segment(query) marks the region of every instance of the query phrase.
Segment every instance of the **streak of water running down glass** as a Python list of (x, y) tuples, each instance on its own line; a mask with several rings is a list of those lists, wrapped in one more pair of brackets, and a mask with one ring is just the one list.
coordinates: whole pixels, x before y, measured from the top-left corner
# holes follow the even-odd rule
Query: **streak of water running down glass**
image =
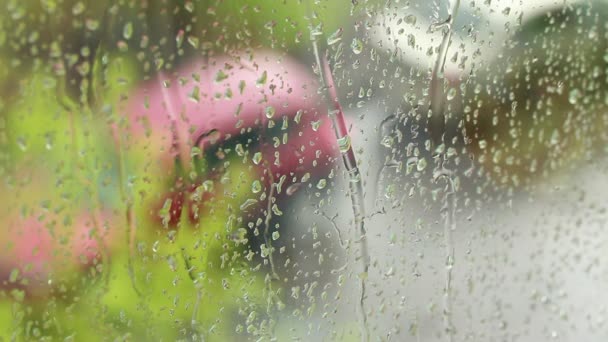
[(453, 340), (454, 328), (452, 318), (452, 284), (455, 248), (454, 247), (452, 232), (456, 229), (455, 216), (456, 205), (455, 188), (452, 171), (442, 169), (434, 173), (433, 179), (435, 183), (442, 179), (446, 179), (446, 188), (443, 207), (440, 209), (444, 218), (444, 234), (445, 256), (445, 273), (443, 314), (444, 328), (446, 335), (446, 340), (450, 342)]
[(366, 231), (364, 219), (365, 215), (362, 181), (361, 176), (351, 142), (342, 108), (337, 96), (332, 74), (326, 55), (320, 55), (318, 43), (314, 34), (311, 34), (313, 49), (318, 69), (324, 100), (328, 102), (329, 114), (342, 157), (343, 163), (348, 174), (349, 187), (355, 226), (360, 235), (358, 240), (360, 247), (361, 271), (359, 275), (360, 279), (359, 309), (358, 311), (360, 323), (362, 341), (369, 341), (369, 332), (364, 300), (366, 295), (366, 280), (369, 267), (369, 262), (368, 245), (366, 237)]
[[(431, 30), (443, 28), (445, 32), (439, 50), (439, 54), (432, 73), (430, 88), (430, 109), (433, 113), (429, 124), (431, 136), (434, 143), (438, 146), (443, 142), (445, 130), (445, 124), (444, 103), (445, 99), (444, 88), (444, 69), (449, 46), (451, 41), (454, 20), (458, 12), (460, 4), (460, 0), (447, 1), (452, 4), (448, 8), (448, 18), (443, 22), (437, 23), (431, 26)], [(443, 312), (444, 330), (446, 334), (446, 341), (451, 342), (453, 339), (454, 328), (452, 321), (452, 302), (451, 289), (452, 275), (454, 260), (454, 246), (452, 232), (455, 228), (455, 220), (454, 216), (456, 204), (454, 199), (450, 200), (454, 195), (454, 186), (451, 171), (443, 169), (443, 159), (439, 165), (440, 169), (439, 174), (434, 177), (436, 182), (441, 177), (447, 179), (449, 190), (445, 196), (445, 202), (443, 210), (444, 214), (444, 237), (446, 266), (445, 271), (444, 305)]]
[(460, 5), (460, 0), (455, 0), (449, 9), (448, 18), (444, 21), (431, 25), (431, 30), (443, 29), (445, 32), (439, 49), (439, 53), (431, 75), (430, 89), (431, 103), (430, 108), (432, 112), (431, 122), (431, 135), (434, 143), (439, 144), (441, 139), (441, 135), (445, 132), (444, 100), (445, 96), (444, 91), (444, 69), (453, 29), (454, 20), (458, 12)]

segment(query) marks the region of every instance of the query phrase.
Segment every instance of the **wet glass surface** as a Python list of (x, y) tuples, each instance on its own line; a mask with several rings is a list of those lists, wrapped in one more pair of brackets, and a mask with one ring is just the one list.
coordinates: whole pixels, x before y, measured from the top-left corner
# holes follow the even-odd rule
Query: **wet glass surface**
[(0, 287), (0, 339), (10, 341), (100, 340), (261, 341), (306, 340), (349, 341), (602, 341), (608, 340), (608, 253), (607, 217), (608, 3), (601, 1), (416, 0), (290, 1), (5, 1), (0, 2)]

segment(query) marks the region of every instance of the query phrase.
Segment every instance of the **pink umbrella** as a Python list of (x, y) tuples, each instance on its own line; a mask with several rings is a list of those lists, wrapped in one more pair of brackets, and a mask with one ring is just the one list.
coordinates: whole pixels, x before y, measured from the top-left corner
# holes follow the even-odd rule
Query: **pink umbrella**
[[(191, 151), (195, 145), (204, 151), (214, 144), (252, 132), (261, 139), (255, 148), (246, 148), (251, 159), (257, 150), (263, 154), (257, 166), (259, 175), (268, 185), (271, 177), (276, 181), (282, 176), (286, 176), (285, 186), (299, 181), (307, 172), (312, 176), (326, 173), (338, 152), (336, 141), (326, 109), (317, 93), (318, 87), (314, 76), (307, 72), (305, 67), (289, 57), (266, 51), (258, 51), (231, 56), (219, 56), (196, 60), (182, 67), (170, 75), (161, 73), (156, 79), (140, 87), (130, 99), (126, 108), (127, 127), (115, 130), (116, 134), (129, 134), (130, 139), (141, 146), (147, 146), (152, 156), (160, 162), (159, 166), (167, 170), (173, 170), (175, 158), (179, 157), (183, 166), (190, 167)], [(175, 222), (180, 217), (184, 190), (178, 189), (172, 196), (171, 221)], [(273, 140), (267, 132), (269, 125), (285, 129)]]

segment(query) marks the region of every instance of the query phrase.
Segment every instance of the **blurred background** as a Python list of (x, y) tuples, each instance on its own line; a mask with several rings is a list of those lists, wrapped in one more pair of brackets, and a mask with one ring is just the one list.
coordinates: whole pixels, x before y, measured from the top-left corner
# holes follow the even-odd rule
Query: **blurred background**
[(530, 2), (502, 0), (448, 1), (307, 1), (204, 0), (200, 1), (4, 1), (0, 2), (0, 300), (0, 340), (136, 340), (227, 341), (255, 340), (406, 341), (603, 341), (608, 340), (608, 254), (606, 191), (608, 124), (608, 2), (542, 0)]

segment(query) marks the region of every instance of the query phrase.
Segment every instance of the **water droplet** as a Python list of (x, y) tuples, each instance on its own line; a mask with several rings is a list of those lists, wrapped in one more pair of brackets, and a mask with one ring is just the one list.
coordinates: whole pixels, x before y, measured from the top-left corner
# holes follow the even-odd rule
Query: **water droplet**
[(202, 186), (204, 191), (209, 193), (213, 192), (214, 185), (213, 181), (209, 180), (205, 180), (207, 181), (204, 181)]
[(427, 164), (427, 162), (425, 158), (420, 158), (417, 163), (417, 169), (418, 171), (422, 171), (426, 168)]
[(407, 42), (409, 47), (415, 48), (416, 44), (415, 36), (412, 34), (408, 34), (407, 38)]
[(327, 42), (328, 45), (332, 45), (337, 43), (337, 42), (341, 41), (342, 37), (343, 30), (344, 29), (340, 28), (337, 30), (328, 37)]
[(17, 144), (19, 148), (23, 151), (26, 151), (27, 149), (27, 143), (24, 137), (18, 137), (17, 140)]
[(127, 40), (131, 39), (133, 32), (133, 26), (131, 22), (129, 22), (125, 24), (123, 28), (123, 37)]
[(253, 193), (258, 193), (262, 190), (262, 186), (260, 181), (258, 180), (254, 180), (256, 181), (253, 181), (251, 190), (252, 190)]
[(559, 144), (560, 140), (560, 135), (558, 130), (553, 130), (552, 134), (550, 138), (550, 144), (554, 146), (558, 144)]
[(307, 182), (310, 178), (311, 176), (309, 172), (306, 173), (302, 176), (301, 181), (302, 183)]
[(298, 125), (301, 121), (301, 118), (303, 114), (303, 109), (302, 111), (301, 109), (297, 111), (295, 117), (294, 116), (294, 120)]
[(19, 269), (15, 268), (10, 272), (9, 278), (9, 282), (11, 283), (15, 283), (18, 280), (19, 276)]
[(265, 85), (267, 81), (267, 73), (265, 70), (260, 77), (256, 80), (256, 85), (259, 87)]
[(163, 205), (163, 206), (159, 212), (159, 215), (162, 221), (163, 227), (167, 228), (171, 218), (171, 210), (172, 204), (173, 202), (171, 198), (167, 198), (169, 199), (166, 199)]
[(81, 2), (79, 2), (75, 4), (72, 9), (72, 13), (75, 15), (78, 15), (83, 13), (85, 9), (85, 5)]
[(283, 212), (279, 209), (277, 204), (275, 203), (272, 207), (271, 209), (274, 215), (278, 216), (282, 216), (283, 214)]
[(281, 193), (282, 191), (282, 187), (284, 183), (287, 178), (286, 175), (282, 175), (280, 178), (279, 182), (276, 185), (277, 193)]
[(568, 100), (570, 104), (575, 104), (577, 103), (580, 96), (580, 92), (578, 89), (574, 88), (569, 93), (569, 95)]
[(365, 97), (365, 91), (362, 86), (361, 88), (360, 86), (358, 97), (361, 98)]
[(253, 164), (259, 165), (262, 160), (262, 153), (260, 152), (256, 152), (253, 156), (252, 161), (255, 163)]
[(390, 199), (394, 197), (395, 191), (395, 184), (390, 184), (386, 186), (385, 191), (385, 195), (384, 193), (385, 198)]
[(94, 19), (87, 19), (85, 22), (85, 26), (86, 26), (88, 30), (93, 31), (97, 30), (99, 27), (99, 21)]
[(198, 38), (194, 36), (189, 36), (187, 39), (188, 42), (193, 48), (198, 49), (200, 43)]
[(351, 44), (351, 49), (353, 52), (353, 53), (358, 55), (359, 54), (363, 51), (363, 43), (358, 38), (354, 38)]
[(267, 106), (265, 109), (265, 116), (269, 119), (270, 119), (274, 116), (276, 111), (274, 107), (271, 106)]
[(228, 77), (228, 75), (227, 74), (222, 71), (224, 70), (219, 70), (216, 75), (215, 80), (215, 82), (220, 82), (227, 79)]
[(272, 240), (275, 241), (279, 239), (280, 235), (281, 234), (277, 231), (276, 231), (272, 233)]
[(189, 12), (192, 13), (194, 10), (194, 6), (193, 2), (189, 1), (188, 1), (184, 4), (184, 8)]
[(243, 210), (244, 210), (258, 203), (258, 200), (254, 199), (247, 199), (242, 205), (241, 203), (240, 209)]
[(417, 21), (417, 17), (415, 15), (411, 14), (405, 17), (405, 23), (411, 25), (415, 25)]
[(388, 135), (386, 136), (384, 136), (381, 141), (381, 145), (387, 148), (391, 148), (393, 146), (394, 142), (394, 138)]
[(457, 92), (455, 88), (450, 88), (447, 93), (447, 99), (448, 101), (452, 100), (456, 96)]
[(45, 133), (45, 138), (46, 144), (45, 142), (45, 147), (47, 150), (51, 150), (53, 147), (53, 139), (52, 135), (47, 133), (46, 135)]
[(317, 120), (319, 121), (312, 121), (311, 124), (313, 131), (317, 132), (322, 122), (322, 120)]
[(327, 181), (324, 179), (320, 179), (316, 186), (318, 190), (320, 190), (325, 188), (327, 184)]
[(235, 146), (235, 150), (238, 155), (242, 157), (242, 155), (243, 157), (245, 153), (242, 143), (241, 145), (240, 143)]
[(286, 190), (287, 197), (288, 196), (292, 196), (295, 192), (299, 191), (298, 190), (302, 185), (302, 183), (295, 183), (290, 185), (289, 185)]
[(182, 44), (183, 44), (184, 36), (185, 33), (184, 30), (179, 30), (176, 36), (175, 41), (176, 39), (176, 44), (178, 48), (181, 48)]
[(312, 37), (319, 36), (323, 34), (322, 25), (320, 24), (315, 27), (311, 29), (310, 33)]
[(347, 135), (337, 139), (340, 152), (344, 153), (348, 151), (351, 147), (351, 144), (350, 137)]
[(200, 100), (200, 90), (198, 86), (194, 86), (192, 90), (187, 96), (190, 100), (196, 103), (198, 103)]

